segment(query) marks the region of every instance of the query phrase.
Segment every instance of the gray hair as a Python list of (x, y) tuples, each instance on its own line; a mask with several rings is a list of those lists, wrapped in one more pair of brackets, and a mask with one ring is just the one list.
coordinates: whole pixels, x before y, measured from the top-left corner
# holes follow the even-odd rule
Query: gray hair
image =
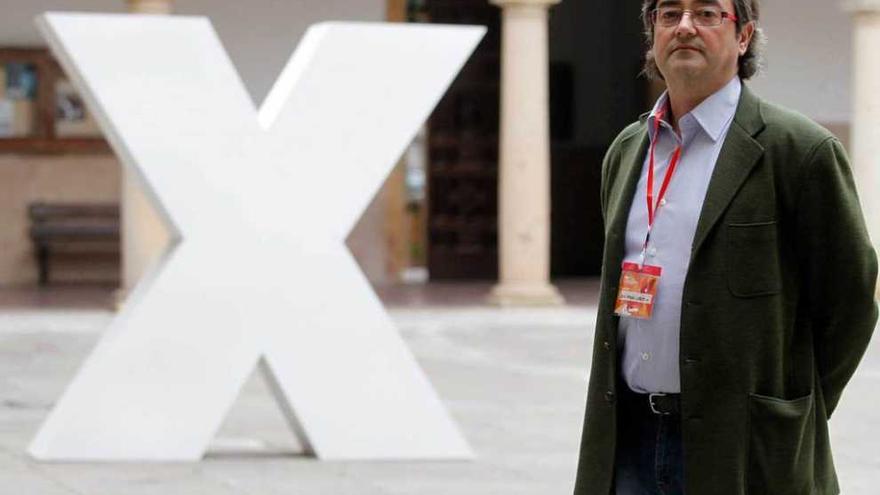
[[(738, 75), (744, 80), (749, 79), (757, 74), (765, 65), (763, 55), (766, 38), (761, 28), (756, 26), (755, 30), (745, 54), (739, 57), (738, 63), (739, 67)], [(650, 80), (664, 79), (656, 64), (653, 48), (654, 26), (652, 20), (652, 12), (656, 7), (658, 0), (643, 0), (641, 15), (647, 47), (643, 72)], [(756, 25), (760, 15), (759, 0), (733, 0), (736, 18), (736, 32), (740, 33), (744, 25), (755, 20)]]

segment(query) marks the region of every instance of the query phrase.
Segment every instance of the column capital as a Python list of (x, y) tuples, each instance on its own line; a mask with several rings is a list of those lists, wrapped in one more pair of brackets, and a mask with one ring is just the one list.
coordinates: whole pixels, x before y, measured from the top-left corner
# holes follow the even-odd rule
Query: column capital
[(173, 0), (126, 0), (129, 13), (152, 14), (170, 14), (172, 11)]
[(880, 13), (880, 0), (843, 0), (843, 6), (844, 10), (852, 14), (865, 13)]
[(526, 6), (551, 7), (561, 2), (563, 0), (489, 0), (490, 3), (502, 8), (516, 6)]

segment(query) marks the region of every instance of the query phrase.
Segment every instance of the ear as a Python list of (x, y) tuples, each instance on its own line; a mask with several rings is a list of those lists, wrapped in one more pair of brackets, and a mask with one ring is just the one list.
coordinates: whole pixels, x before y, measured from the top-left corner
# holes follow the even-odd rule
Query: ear
[(750, 21), (743, 26), (738, 36), (739, 52), (740, 56), (744, 55), (748, 49), (750, 43), (755, 31), (756, 26), (754, 21)]

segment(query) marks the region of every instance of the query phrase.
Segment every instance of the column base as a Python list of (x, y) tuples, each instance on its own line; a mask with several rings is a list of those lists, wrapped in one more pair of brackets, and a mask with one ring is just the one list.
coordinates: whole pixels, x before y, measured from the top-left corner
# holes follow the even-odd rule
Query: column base
[(130, 292), (131, 291), (122, 287), (118, 287), (113, 293), (113, 309), (117, 312), (121, 311)]
[(546, 283), (524, 284), (511, 284), (499, 283), (492, 290), (488, 298), (490, 304), (506, 307), (519, 306), (560, 306), (566, 304), (564, 299), (555, 286)]

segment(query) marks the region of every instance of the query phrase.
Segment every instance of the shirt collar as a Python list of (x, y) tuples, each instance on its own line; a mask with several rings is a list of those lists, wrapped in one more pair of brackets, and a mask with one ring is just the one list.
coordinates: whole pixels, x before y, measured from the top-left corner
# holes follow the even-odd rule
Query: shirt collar
[[(742, 85), (739, 77), (735, 76), (722, 88), (707, 98), (687, 114), (679, 119), (680, 125), (684, 126), (690, 117), (696, 122), (713, 141), (717, 141), (734, 116), (741, 95)], [(664, 91), (655, 104), (648, 118), (649, 129), (653, 129), (656, 114), (662, 109), (667, 108), (668, 92)], [(648, 134), (653, 140), (653, 133)], [(664, 117), (664, 121), (669, 121)]]

